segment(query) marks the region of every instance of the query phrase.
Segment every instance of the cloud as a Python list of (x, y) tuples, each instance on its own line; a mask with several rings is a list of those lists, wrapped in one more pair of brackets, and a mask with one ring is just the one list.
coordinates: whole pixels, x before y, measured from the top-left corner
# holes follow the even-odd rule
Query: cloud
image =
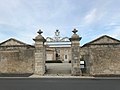
[[(106, 33), (106, 34), (114, 32), (116, 33), (114, 34), (118, 33), (119, 29), (115, 28), (114, 24), (119, 24), (120, 18), (119, 0), (114, 1), (114, 0), (107, 1), (101, 0), (95, 0), (91, 1), (87, 0), (81, 1), (83, 0), (30, 0), (32, 1), (26, 0), (1, 0), (0, 5), (0, 33), (1, 39), (7, 38), (13, 36), (16, 38), (20, 39), (29, 43), (32, 42), (32, 38), (34, 38), (37, 34), (36, 32), (40, 29), (44, 30), (43, 31), (43, 36), (48, 37), (46, 36), (54, 37), (54, 33), (56, 29), (59, 29), (61, 33), (61, 36), (66, 36), (71, 37), (73, 28), (77, 28), (79, 30), (78, 34), (83, 37), (84, 41), (88, 41), (94, 37)], [(118, 34), (117, 37), (119, 36)]]
[(97, 9), (95, 8), (89, 12), (84, 18), (86, 23), (92, 23), (95, 19), (97, 15)]
[[(101, 22), (104, 18), (107, 13), (107, 11), (99, 9), (100, 8), (93, 8), (92, 10), (88, 11), (86, 15), (84, 17), (83, 21), (83, 25), (88, 25), (97, 24), (98, 22), (98, 25), (100, 21)], [(103, 22), (102, 21), (102, 23), (103, 23)]]

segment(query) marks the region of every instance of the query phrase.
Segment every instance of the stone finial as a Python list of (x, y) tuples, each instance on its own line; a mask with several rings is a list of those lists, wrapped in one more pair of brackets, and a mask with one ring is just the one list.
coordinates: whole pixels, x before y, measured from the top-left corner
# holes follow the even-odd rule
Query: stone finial
[(40, 28), (38, 32), (36, 33), (40, 34), (36, 36), (35, 39), (32, 40), (37, 41), (41, 41), (45, 42), (47, 40), (41, 35), (43, 32), (43, 30), (42, 32)]
[(36, 33), (41, 34), (43, 33), (43, 32), (40, 28), (38, 32)]
[(79, 31), (75, 28), (72, 32), (75, 34)]
[(76, 29), (75, 28), (72, 32), (74, 33), (71, 38), (68, 39), (71, 41), (80, 41), (81, 39), (82, 38), (78, 36), (80, 35), (75, 34), (79, 31)]

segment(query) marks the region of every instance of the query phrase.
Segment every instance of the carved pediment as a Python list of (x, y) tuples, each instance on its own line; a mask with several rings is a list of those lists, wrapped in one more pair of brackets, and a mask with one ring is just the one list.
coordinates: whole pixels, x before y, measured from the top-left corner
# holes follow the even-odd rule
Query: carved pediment
[(103, 36), (102, 36), (84, 45), (84, 46), (89, 45), (93, 45), (106, 44), (120, 44), (120, 41), (116, 39), (106, 35), (105, 35)]
[(11, 38), (7, 40), (1, 43), (0, 42), (0, 46), (7, 46), (20, 45), (27, 45), (27, 44), (15, 39)]
[(120, 41), (111, 37), (107, 36), (102, 36), (104, 37), (101, 37), (96, 40), (92, 42), (93, 44), (102, 43), (120, 43)]

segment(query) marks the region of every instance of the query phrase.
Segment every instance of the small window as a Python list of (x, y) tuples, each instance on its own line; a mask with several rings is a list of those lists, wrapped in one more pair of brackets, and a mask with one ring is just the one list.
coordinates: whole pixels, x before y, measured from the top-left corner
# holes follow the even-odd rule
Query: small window
[(65, 59), (67, 59), (67, 55), (65, 55)]

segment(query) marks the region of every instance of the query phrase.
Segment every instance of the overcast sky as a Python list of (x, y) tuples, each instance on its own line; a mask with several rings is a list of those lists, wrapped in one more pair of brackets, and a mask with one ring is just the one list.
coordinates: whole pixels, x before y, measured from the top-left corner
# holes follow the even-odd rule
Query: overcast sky
[(115, 38), (120, 39), (120, 0), (0, 0), (0, 42), (1, 42), (12, 37), (22, 41), (26, 43), (32, 44), (35, 42), (31, 39), (33, 38), (38, 34), (36, 33), (40, 28), (44, 32), (42, 36), (48, 37), (46, 36), (54, 37), (54, 33), (56, 29), (59, 29), (61, 33), (61, 36), (66, 36), (71, 37), (72, 33), (71, 31), (75, 28), (79, 30), (78, 34), (82, 37), (81, 43), (82, 45), (102, 35), (109, 35)]

